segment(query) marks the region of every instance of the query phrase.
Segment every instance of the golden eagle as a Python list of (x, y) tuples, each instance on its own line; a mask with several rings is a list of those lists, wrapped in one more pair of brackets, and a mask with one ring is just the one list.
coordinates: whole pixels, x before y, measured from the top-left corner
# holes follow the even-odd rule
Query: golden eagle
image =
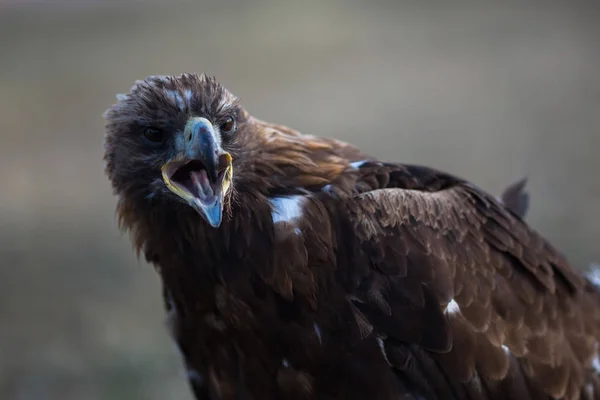
[(600, 336), (600, 291), (566, 262), (565, 258), (522, 220), (527, 201), (518, 184), (506, 197), (514, 206), (507, 205), (463, 179), (426, 167), (380, 161), (341, 141), (308, 135), (252, 117), (225, 87), (206, 75), (185, 74), (178, 76), (153, 76), (138, 82), (106, 112), (105, 168), (118, 199), (117, 214), (121, 227), (130, 232), (135, 247), (160, 273), (171, 330), (183, 357), (194, 394), (199, 399), (600, 399), (598, 343)]

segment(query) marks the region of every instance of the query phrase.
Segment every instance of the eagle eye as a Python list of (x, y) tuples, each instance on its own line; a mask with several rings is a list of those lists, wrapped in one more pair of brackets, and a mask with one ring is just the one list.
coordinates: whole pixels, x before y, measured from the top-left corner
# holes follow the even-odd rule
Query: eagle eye
[(234, 132), (236, 127), (235, 120), (230, 116), (229, 116), (225, 118), (225, 120), (220, 124), (219, 128), (221, 133), (230, 134)]
[(160, 143), (164, 141), (165, 137), (164, 131), (161, 130), (156, 128), (145, 128), (143, 134), (145, 139), (150, 142), (156, 144)]

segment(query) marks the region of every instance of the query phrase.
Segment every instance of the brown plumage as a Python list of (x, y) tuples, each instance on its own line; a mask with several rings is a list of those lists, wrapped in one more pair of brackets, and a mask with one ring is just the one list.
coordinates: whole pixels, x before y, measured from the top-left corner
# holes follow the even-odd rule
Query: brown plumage
[(117, 211), (121, 227), (131, 232), (135, 248), (154, 264), (162, 280), (169, 324), (188, 370), (191, 385), (197, 399), (600, 399), (598, 344), (600, 337), (600, 293), (566, 262), (565, 258), (521, 219), (526, 209), (520, 185), (502, 203), (465, 180), (425, 167), (379, 161), (340, 141), (301, 134), (289, 128), (256, 120), (244, 110), (235, 97), (210, 77), (184, 74), (176, 77), (151, 77), (134, 85), (107, 113), (105, 168), (119, 200)]

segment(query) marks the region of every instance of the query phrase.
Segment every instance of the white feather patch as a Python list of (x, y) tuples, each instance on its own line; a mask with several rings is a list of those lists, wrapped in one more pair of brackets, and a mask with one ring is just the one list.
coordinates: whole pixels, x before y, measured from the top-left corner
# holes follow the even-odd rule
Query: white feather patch
[(370, 161), (371, 160), (362, 160), (354, 162), (353, 162), (350, 164), (353, 168), (358, 169), (364, 164)]
[(295, 195), (296, 196), (282, 197), (278, 197), (270, 199), (270, 202), (272, 206), (272, 218), (274, 223), (285, 221), (286, 222), (291, 222), (302, 215), (302, 203), (304, 199), (303, 196)]
[(390, 361), (388, 360), (387, 355), (385, 349), (385, 345), (382, 338), (378, 337), (376, 339), (377, 343), (380, 348), (382, 354), (386, 362), (391, 365)]
[(192, 95), (192, 91), (189, 89), (185, 89), (184, 92), (184, 97), (187, 103), (189, 104), (191, 101)]
[(166, 94), (169, 98), (180, 110), (184, 110), (185, 108), (185, 103), (183, 98), (180, 93), (174, 90), (165, 90)]
[(594, 370), (598, 373), (600, 373), (600, 359), (598, 355), (599, 354), (596, 354), (593, 359), (592, 362), (592, 366)]
[(451, 314), (460, 313), (460, 308), (457, 302), (453, 299), (447, 304), (445, 312)]
[(600, 288), (600, 264), (595, 263), (591, 263), (589, 269), (585, 275), (589, 281), (599, 288)]

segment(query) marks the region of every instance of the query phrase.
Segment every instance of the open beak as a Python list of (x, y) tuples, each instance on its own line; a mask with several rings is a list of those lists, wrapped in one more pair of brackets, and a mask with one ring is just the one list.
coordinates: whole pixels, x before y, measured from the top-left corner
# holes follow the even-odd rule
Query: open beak
[(188, 120), (184, 132), (184, 150), (177, 156), (162, 167), (162, 176), (166, 185), (172, 192), (180, 197), (200, 213), (212, 227), (219, 227), (222, 220), (223, 200), (232, 181), (232, 158), (230, 154), (222, 150), (216, 141), (214, 128), (208, 119), (195, 117)]

